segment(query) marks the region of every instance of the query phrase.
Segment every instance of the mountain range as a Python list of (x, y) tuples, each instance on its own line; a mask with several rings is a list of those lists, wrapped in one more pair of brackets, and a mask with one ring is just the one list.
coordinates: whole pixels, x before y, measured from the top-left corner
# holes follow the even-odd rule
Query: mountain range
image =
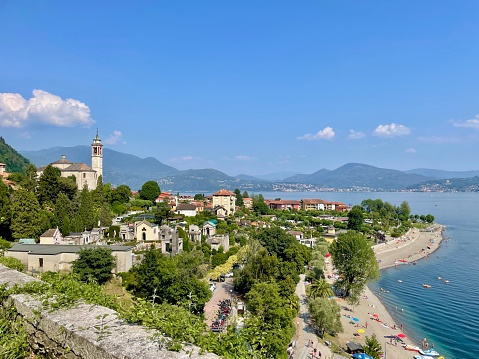
[[(114, 185), (127, 184), (133, 191), (141, 188), (142, 184), (150, 180), (154, 180), (158, 182), (162, 190), (168, 191), (201, 193), (215, 191), (220, 188), (233, 189), (237, 188), (251, 192), (268, 191), (285, 191), (355, 190), (388, 191), (425, 188), (420, 186), (423, 182), (433, 187), (435, 182), (442, 183), (448, 178), (467, 178), (479, 175), (479, 171), (448, 171), (429, 169), (419, 169), (404, 171), (374, 167), (370, 165), (358, 163), (348, 163), (334, 170), (321, 169), (311, 174), (303, 174), (291, 172), (281, 172), (260, 176), (253, 176), (244, 174), (233, 177), (214, 169), (179, 170), (173, 167), (166, 165), (154, 158), (150, 157), (142, 159), (136, 156), (104, 148), (103, 173), (105, 182), (109, 182)], [(76, 146), (74, 147), (57, 147), (36, 151), (21, 151), (19, 152), (37, 166), (44, 166), (59, 159), (62, 155), (66, 155), (67, 159), (73, 162), (91, 163), (90, 146)]]

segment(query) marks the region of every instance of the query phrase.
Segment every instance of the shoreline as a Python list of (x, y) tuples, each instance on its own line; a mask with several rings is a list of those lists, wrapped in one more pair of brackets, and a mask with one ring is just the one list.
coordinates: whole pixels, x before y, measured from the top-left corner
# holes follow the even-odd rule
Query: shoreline
[[(400, 343), (395, 343), (395, 340), (384, 338), (385, 336), (402, 334), (408, 328), (403, 328), (401, 323), (395, 322), (381, 299), (367, 286), (358, 306), (353, 308), (345, 301), (338, 298), (338, 303), (341, 308), (341, 321), (344, 329), (343, 333), (338, 334), (341, 346), (345, 348), (348, 341), (364, 344), (366, 336), (376, 335), (379, 343), (386, 352), (388, 359), (401, 359), (405, 357), (411, 357), (419, 353), (411, 351), (406, 351)], [(373, 247), (378, 261), (380, 270), (402, 265), (413, 265), (419, 260), (427, 257), (439, 248), (440, 244), (444, 239), (443, 234), (445, 226), (437, 224), (433, 224), (426, 230), (411, 229), (407, 234), (397, 239), (391, 239), (386, 243)], [(421, 343), (413, 343), (406, 337), (404, 342), (410, 345), (421, 347)], [(328, 272), (332, 271), (331, 263), (328, 263)]]

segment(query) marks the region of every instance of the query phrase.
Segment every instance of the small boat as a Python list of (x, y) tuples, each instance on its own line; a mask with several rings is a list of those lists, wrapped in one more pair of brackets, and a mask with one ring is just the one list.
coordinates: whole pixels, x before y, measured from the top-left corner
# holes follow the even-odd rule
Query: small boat
[(419, 351), (419, 355), (420, 354), (427, 357), (439, 357), (439, 353), (433, 349), (424, 350), (420, 349)]
[(402, 280), (398, 280), (399, 284), (400, 283), (404, 282)]
[(442, 276), (441, 278), (439, 275), (438, 280), (442, 280)]
[(446, 280), (443, 282), (448, 283), (449, 283), (449, 280)]
[(422, 286), (425, 288), (431, 288), (432, 286), (428, 284), (423, 284)]
[(413, 351), (417, 352), (421, 349), (417, 346), (409, 345), (404, 345), (404, 349), (411, 351)]

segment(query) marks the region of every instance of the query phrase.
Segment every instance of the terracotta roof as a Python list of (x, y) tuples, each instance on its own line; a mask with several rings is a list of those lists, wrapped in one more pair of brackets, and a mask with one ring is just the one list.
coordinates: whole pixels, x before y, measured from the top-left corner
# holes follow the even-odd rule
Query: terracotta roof
[(234, 192), (226, 190), (227, 189), (220, 189), (220, 190), (213, 194), (213, 196), (236, 196), (236, 194)]
[(303, 204), (325, 204), (328, 203), (324, 200), (320, 199), (302, 199)]

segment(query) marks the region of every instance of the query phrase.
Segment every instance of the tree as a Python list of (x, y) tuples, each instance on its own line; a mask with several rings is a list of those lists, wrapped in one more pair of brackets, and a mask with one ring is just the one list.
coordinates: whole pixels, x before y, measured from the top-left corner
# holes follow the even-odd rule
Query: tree
[(14, 193), (11, 209), (12, 215), (11, 229), (13, 238), (17, 239), (24, 238), (38, 238), (42, 230), (42, 224), (40, 210), (40, 206), (34, 193), (21, 189)]
[(398, 209), (398, 213), (401, 217), (402, 220), (406, 220), (409, 218), (411, 210), (409, 205), (407, 201), (403, 201), (400, 205)]
[(334, 266), (337, 270), (339, 277), (335, 284), (337, 288), (343, 289), (349, 301), (353, 304), (357, 303), (360, 295), (369, 280), (374, 279), (379, 277), (379, 273), (378, 264), (373, 250), (364, 235), (355, 231), (348, 231), (347, 233), (343, 233), (338, 236), (337, 240), (330, 245), (330, 253), (332, 257)]
[(328, 298), (334, 296), (334, 293), (332, 289), (330, 284), (323, 278), (316, 280), (312, 282), (309, 288), (309, 295), (313, 298)]
[(195, 194), (194, 196), (194, 200), (197, 201), (203, 201), (205, 198), (204, 194)]
[(11, 210), (11, 202), (9, 194), (9, 190), (7, 186), (0, 179), (0, 237), (3, 237), (7, 239), (11, 239), (11, 227), (10, 229), (12, 215)]
[(91, 194), (86, 185), (85, 185), (80, 194), (79, 200), (80, 200), (78, 212), (78, 215), (81, 221), (81, 223), (84, 228), (76, 229), (82, 231), (86, 229), (91, 230), (96, 225), (95, 220), (95, 215), (92, 198)]
[(381, 346), (375, 334), (371, 334), (373, 335), (370, 337), (366, 336), (365, 340), (365, 344), (363, 347), (365, 353), (375, 359), (379, 359), (382, 357), (383, 351)]
[(332, 299), (326, 298), (315, 298), (310, 300), (308, 305), (310, 314), (312, 319), (316, 325), (319, 337), (323, 338), (326, 332), (334, 335), (338, 333), (343, 331), (341, 320), (341, 316), (339, 304)]
[(239, 189), (235, 189), (234, 192), (236, 196), (236, 205), (240, 207), (243, 207), (244, 205), (243, 198)]
[(60, 193), (57, 198), (55, 205), (55, 216), (52, 224), (58, 227), (63, 236), (68, 236), (71, 232), (71, 218), (73, 217), (73, 213), (72, 204), (70, 200), (66, 194)]
[(155, 181), (149, 181), (145, 183), (144, 183), (140, 191), (140, 199), (154, 201), (157, 199), (161, 192), (160, 188), (157, 182)]
[(100, 284), (107, 282), (112, 276), (111, 272), (115, 265), (115, 258), (112, 256), (110, 248), (102, 247), (98, 247), (94, 248), (82, 249), (79, 254), (79, 258), (73, 262), (72, 269), (73, 273), (77, 274), (82, 281), (89, 281), (93, 280)]
[(111, 191), (111, 201), (110, 203), (117, 201), (122, 204), (127, 203), (130, 201), (131, 193), (131, 189), (126, 185), (121, 185)]
[(37, 188), (38, 184), (38, 180), (37, 169), (33, 164), (29, 164), (26, 169), (22, 180), (20, 184), (24, 189), (31, 192), (36, 193)]
[(364, 219), (363, 212), (361, 207), (356, 205), (352, 207), (352, 208), (348, 214), (348, 224), (347, 228), (352, 230), (359, 231), (360, 231), (363, 225)]
[(44, 170), (39, 180), (39, 184), (37, 193), (39, 202), (42, 206), (46, 206), (53, 207), (53, 205), (56, 201), (57, 196), (60, 191), (59, 181), (59, 177), (61, 177), (61, 173), (59, 169), (49, 164)]

